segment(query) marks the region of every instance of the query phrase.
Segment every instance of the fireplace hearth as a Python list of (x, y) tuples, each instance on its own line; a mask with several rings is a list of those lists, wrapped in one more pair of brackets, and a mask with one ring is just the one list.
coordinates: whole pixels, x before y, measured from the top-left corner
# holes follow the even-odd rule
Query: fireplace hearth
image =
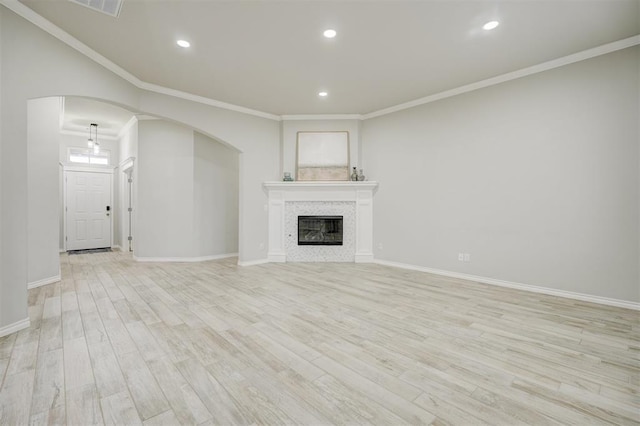
[(298, 216), (298, 245), (325, 246), (338, 246), (343, 245), (343, 216)]

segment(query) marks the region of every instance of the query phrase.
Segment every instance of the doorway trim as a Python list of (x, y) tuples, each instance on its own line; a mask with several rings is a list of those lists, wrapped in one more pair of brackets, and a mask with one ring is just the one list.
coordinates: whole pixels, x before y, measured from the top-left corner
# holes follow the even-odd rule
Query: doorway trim
[[(119, 188), (118, 196), (120, 203), (117, 210), (119, 216), (120, 246), (121, 251), (133, 252), (135, 203), (134, 176), (135, 157), (129, 157), (121, 162), (117, 167), (122, 174), (118, 174)], [(127, 240), (123, 239), (124, 235), (125, 225), (127, 228)]]

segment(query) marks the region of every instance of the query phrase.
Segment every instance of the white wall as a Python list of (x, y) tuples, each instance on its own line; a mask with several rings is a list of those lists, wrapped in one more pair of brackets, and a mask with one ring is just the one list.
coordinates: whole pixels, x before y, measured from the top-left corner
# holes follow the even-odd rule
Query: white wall
[(58, 155), (60, 141), (59, 124), (61, 100), (58, 96), (40, 99), (30, 100), (28, 104), (27, 152), (29, 158), (27, 178), (28, 207), (27, 254), (27, 281), (28, 285), (55, 280), (60, 274), (59, 252), (58, 248), (59, 216), (58, 202), (59, 198), (59, 182), (57, 178), (59, 169)]
[(297, 132), (302, 131), (349, 131), (350, 157), (350, 170), (354, 167), (360, 168), (364, 167), (362, 164), (360, 147), (361, 143), (360, 130), (361, 124), (361, 120), (283, 120), (282, 125), (282, 161), (283, 169), (278, 180), (282, 180), (283, 172), (290, 172), (295, 179), (296, 171)]
[[(640, 301), (638, 262), (639, 202), (639, 48), (635, 47), (488, 88), (378, 118), (365, 121), (362, 130), (364, 160), (370, 177), (381, 182), (374, 203), (374, 227), (375, 254), (378, 259), (556, 289), (636, 302)], [(471, 253), (471, 262), (464, 263), (457, 260), (458, 252)]]
[(136, 242), (134, 253), (137, 258), (193, 257), (193, 178), (194, 174), (193, 157), (193, 133), (191, 129), (161, 120), (143, 120), (138, 123), (137, 202)]
[(195, 133), (194, 140), (194, 250), (197, 257), (237, 253), (238, 249), (239, 191), (239, 155), (237, 151), (199, 133)]

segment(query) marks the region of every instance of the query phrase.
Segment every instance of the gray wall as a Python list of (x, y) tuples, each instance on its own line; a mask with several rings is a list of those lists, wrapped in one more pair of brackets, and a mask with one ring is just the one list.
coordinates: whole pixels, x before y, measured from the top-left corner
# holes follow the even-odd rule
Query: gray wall
[(238, 253), (238, 212), (239, 172), (237, 151), (222, 144), (189, 128), (161, 120), (143, 120), (138, 123), (138, 139), (136, 224), (134, 255), (138, 258), (193, 258)]
[[(376, 238), (385, 248), (376, 252), (377, 258), (634, 301), (638, 301), (639, 226), (638, 221), (638, 56), (637, 47), (465, 95), (364, 122), (361, 131), (363, 166), (368, 177), (382, 181), (375, 200)], [(281, 178), (282, 127), (278, 122), (139, 89), (6, 9), (0, 5), (0, 331), (27, 318), (28, 264), (39, 259), (28, 260), (28, 226), (56, 210), (57, 200), (46, 209), (30, 211), (28, 189), (27, 100), (53, 96), (86, 96), (121, 105), (128, 109), (176, 121), (239, 149), (239, 235), (240, 261), (248, 263), (266, 258), (267, 226), (266, 197), (261, 182)], [(455, 260), (458, 251), (471, 252), (472, 262), (463, 265)], [(58, 169), (48, 172), (51, 183), (57, 181)], [(392, 222), (396, 212), (402, 220), (398, 227)]]
[(137, 219), (136, 243), (134, 251), (135, 257), (193, 257), (193, 130), (160, 120), (147, 120), (138, 122), (138, 140)]
[(27, 152), (29, 158), (27, 178), (28, 205), (27, 256), (27, 282), (30, 284), (45, 280), (55, 279), (60, 272), (59, 249), (58, 245), (59, 235), (59, 182), (57, 178), (59, 171), (59, 146), (60, 142), (59, 123), (61, 100), (58, 96), (40, 99), (30, 100), (28, 105)]
[[(374, 229), (375, 255), (378, 259), (562, 290), (631, 301), (640, 301), (638, 268), (639, 196), (639, 48), (635, 47), (488, 88), (385, 116), (365, 121), (362, 130), (364, 166), (371, 178), (381, 182), (374, 200)], [(458, 252), (471, 253), (471, 262), (464, 263), (457, 260)]]
[[(2, 213), (0, 228), (0, 242), (2, 246), (0, 262), (0, 294), (0, 330), (27, 319), (27, 299), (28, 263), (37, 263), (39, 259), (28, 259), (28, 225), (34, 221), (48, 221), (51, 214), (55, 219), (55, 246), (58, 247), (58, 187), (54, 189), (55, 202), (43, 210), (35, 211), (37, 218), (28, 208), (28, 197), (38, 197), (35, 193), (28, 194), (27, 178), (29, 169), (27, 149), (27, 100), (64, 94), (69, 95), (82, 95), (116, 101), (125, 104), (136, 104), (139, 92), (130, 85), (103, 68), (64, 45), (1, 6), (0, 31), (2, 75), (0, 95), (2, 104), (2, 109), (0, 181), (2, 186), (0, 193), (0, 209)], [(58, 182), (58, 167), (49, 172), (48, 180)], [(54, 162), (58, 163), (57, 147)]]
[[(27, 154), (27, 100), (53, 96), (81, 96), (93, 98), (123, 106), (128, 110), (160, 116), (169, 120), (185, 123), (190, 127), (235, 147), (240, 151), (240, 207), (239, 244), (240, 260), (246, 262), (259, 261), (266, 258), (267, 216), (265, 209), (266, 196), (262, 188), (262, 181), (278, 179), (280, 135), (278, 122), (138, 89), (114, 74), (0, 5), (0, 62), (2, 66), (0, 98), (1, 109), (0, 144), (0, 322), (0, 333), (22, 323), (27, 317), (27, 231), (30, 221), (36, 221), (58, 208), (58, 187), (55, 191), (56, 201), (46, 210), (41, 210), (38, 217), (30, 217), (28, 207), (27, 174), (29, 158)], [(50, 181), (58, 182), (59, 171), (56, 167), (49, 177)], [(58, 223), (56, 218), (55, 246), (58, 247)]]
[(255, 261), (264, 261), (267, 256), (268, 225), (267, 198), (262, 186), (263, 181), (280, 179), (280, 123), (276, 121), (215, 108), (157, 93), (144, 92), (140, 99), (141, 108), (150, 115), (175, 120), (188, 126), (225, 144), (231, 145), (239, 151), (240, 188), (239, 209), (239, 264), (250, 264)]
[(194, 238), (195, 252), (197, 256), (207, 256), (223, 254), (238, 253), (239, 187), (239, 155), (237, 151), (199, 133), (194, 134)]
[(296, 174), (297, 154), (297, 133), (301, 131), (349, 131), (349, 144), (350, 168), (355, 167), (360, 168), (361, 160), (361, 145), (360, 136), (361, 120), (284, 120), (282, 123), (282, 161), (283, 169), (279, 177), (282, 178), (284, 172), (290, 172), (295, 179)]
[[(23, 307), (10, 314), (5, 312), (4, 304), (0, 302), (0, 327), (8, 325), (18, 317), (18, 321), (26, 311), (26, 306)], [(5, 228), (5, 221), (3, 217), (3, 213), (4, 193), (3, 189), (5, 180), (2, 173), (0, 173), (0, 236), (2, 236)], [(4, 165), (2, 153), (2, 147), (4, 143), (4, 137), (3, 126), (5, 115), (2, 107), (3, 103), (3, 98), (0, 93), (0, 166)], [(2, 70), (3, 66), (3, 56), (2, 52), (3, 40), (4, 35), (0, 28), (0, 92), (1, 92), (4, 82)], [(5, 277), (4, 273), (0, 272), (0, 300), (5, 300), (10, 296), (5, 296), (2, 281)], [(0, 238), (0, 268), (3, 264), (4, 238)], [(0, 7), (0, 24), (3, 19), (3, 8)]]

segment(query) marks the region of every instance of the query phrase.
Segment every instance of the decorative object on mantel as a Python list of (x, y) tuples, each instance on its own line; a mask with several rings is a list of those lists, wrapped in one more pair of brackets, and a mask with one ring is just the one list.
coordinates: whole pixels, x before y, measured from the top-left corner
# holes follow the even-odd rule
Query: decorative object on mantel
[(296, 181), (349, 181), (349, 131), (298, 131), (297, 139)]
[(365, 181), (365, 176), (363, 173), (363, 169), (359, 169), (359, 172), (358, 172), (356, 167), (352, 167), (352, 171), (353, 170), (350, 176), (350, 180), (353, 181)]
[(284, 172), (284, 176), (283, 181), (287, 182), (291, 182), (295, 180), (292, 177), (290, 172)]

